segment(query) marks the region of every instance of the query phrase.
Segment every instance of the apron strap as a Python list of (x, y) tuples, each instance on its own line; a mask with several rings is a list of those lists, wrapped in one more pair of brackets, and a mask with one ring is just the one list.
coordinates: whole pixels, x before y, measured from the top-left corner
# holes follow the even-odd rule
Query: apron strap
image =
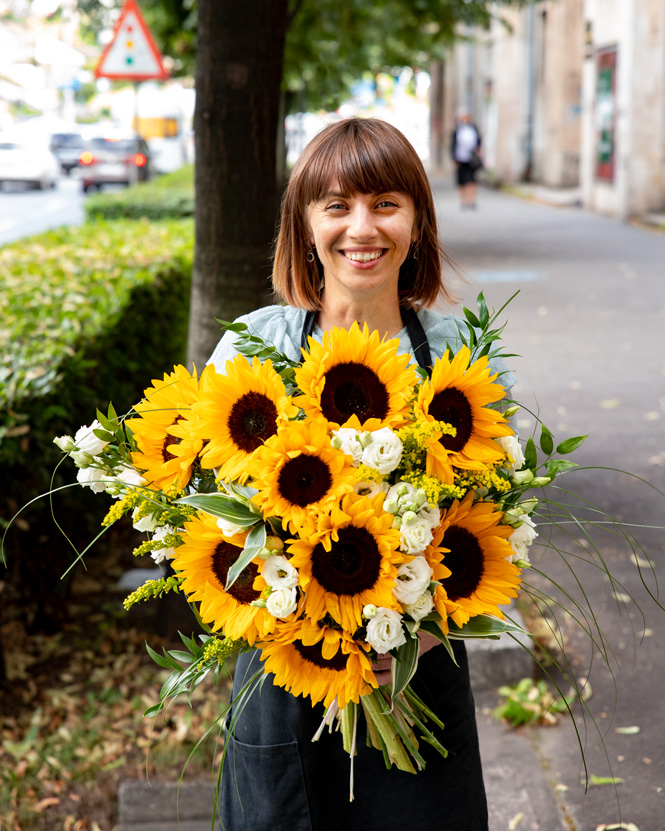
[[(414, 309), (410, 307), (400, 307), (402, 321), (406, 327), (412, 347), (413, 353), (419, 365), (431, 375), (432, 363), (431, 353), (427, 337), (423, 327)], [(308, 339), (313, 331), (317, 315), (317, 311), (307, 311), (304, 320), (301, 338), (301, 347), (306, 350), (308, 346)]]

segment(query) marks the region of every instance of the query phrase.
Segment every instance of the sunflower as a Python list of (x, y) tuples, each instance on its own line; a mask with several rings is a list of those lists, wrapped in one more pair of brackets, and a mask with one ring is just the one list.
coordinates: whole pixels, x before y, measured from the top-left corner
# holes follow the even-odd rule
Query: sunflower
[(483, 357), (470, 364), (470, 351), (465, 345), (450, 361), (448, 352), (435, 363), (431, 379), (421, 384), (414, 408), (415, 420), (422, 419), (447, 423), (453, 426), (456, 432), (455, 436), (443, 434), (428, 445), (427, 472), (449, 484), (453, 482), (452, 467), (473, 470), (483, 470), (505, 459), (505, 454), (493, 438), (514, 434), (501, 412), (484, 406), (501, 400), (505, 391), (495, 380), (497, 376), (489, 367), (487, 357)]
[(507, 604), (515, 597), (520, 581), (520, 570), (507, 559), (513, 553), (508, 538), (513, 530), (510, 526), (499, 524), (503, 514), (495, 510), (493, 503), (483, 502), (473, 503), (473, 494), (469, 493), (461, 502), (455, 500), (449, 509), (442, 514), (443, 537), (442, 541), (443, 563), (451, 571), (451, 575), (441, 580), (448, 600), (444, 602), (450, 617), (461, 627), (470, 617), (480, 614), (490, 614), (504, 618), (497, 604)]
[(252, 562), (244, 569), (229, 590), (225, 590), (228, 571), (240, 554), (244, 546), (246, 534), (241, 534), (228, 538), (222, 534), (215, 518), (206, 514), (202, 514), (185, 523), (182, 545), (176, 549), (176, 555), (171, 562), (175, 571), (183, 580), (182, 586), (190, 602), (199, 602), (201, 619), (215, 630), (223, 630), (226, 636), (233, 639), (245, 638), (251, 644), (268, 634), (275, 626), (275, 618), (264, 609), (250, 604), (260, 598), (266, 584), (260, 576), (257, 564)]
[(367, 603), (400, 611), (401, 607), (393, 595), (397, 572), (397, 566), (412, 558), (399, 550), (400, 532), (392, 528), (393, 516), (383, 511), (382, 507), (385, 496), (382, 492), (371, 498), (352, 493), (343, 498), (340, 509), (322, 519), (318, 526), (318, 533), (312, 534), (312, 528), (306, 528), (302, 539), (293, 541), (288, 549), (292, 555), (291, 564), (299, 569), (301, 585), (305, 593), (305, 612), (313, 620), (321, 620), (327, 613), (348, 632), (353, 633), (362, 625), (362, 609)]
[(409, 367), (410, 355), (397, 355), (399, 340), (381, 340), (376, 330), (370, 334), (366, 323), (361, 331), (358, 323), (354, 322), (350, 330), (334, 328), (331, 334), (325, 333), (321, 344), (310, 338), (310, 354), (303, 352), (304, 358), (301, 366), (295, 370), (296, 382), (303, 395), (297, 401), (308, 417), (323, 416), (333, 430), (347, 425), (362, 430), (375, 430), (385, 426), (400, 426), (407, 414), (412, 390), (418, 379), (414, 369)]
[(212, 367), (206, 367), (199, 380), (195, 371), (192, 376), (183, 365), (177, 365), (171, 373), (165, 374), (162, 381), (153, 380), (152, 385), (144, 391), (145, 398), (133, 408), (139, 417), (127, 421), (136, 441), (139, 451), (132, 454), (132, 464), (143, 473), (149, 487), (159, 491), (175, 483), (179, 489), (185, 488), (191, 477), (192, 467), (203, 447), (203, 440), (191, 434), (191, 406), (198, 400), (200, 387), (212, 372)]
[(332, 447), (326, 423), (319, 419), (312, 421), (291, 421), (286, 428), (281, 429), (258, 450), (253, 465), (253, 486), (259, 491), (252, 499), (260, 509), (264, 517), (278, 516), (282, 518), (284, 528), (289, 527), (294, 534), (312, 514), (323, 511), (353, 489), (356, 471), (350, 464), (350, 459), (342, 451)]
[(265, 672), (274, 674), (274, 683), (285, 688), (294, 695), (309, 696), (314, 704), (322, 700), (327, 708), (336, 697), (341, 709), (351, 702), (358, 702), (360, 697), (378, 686), (367, 653), (369, 645), (356, 643), (348, 634), (327, 626), (321, 626), (306, 618), (301, 621), (279, 624), (275, 638), (259, 645), (262, 650), (261, 659), (265, 661)]
[(195, 435), (208, 442), (202, 455), (202, 466), (206, 468), (219, 468), (219, 478), (244, 482), (249, 474), (248, 466), (255, 452), (265, 441), (276, 433), (279, 422), (296, 414), (297, 410), (290, 402), (281, 378), (274, 369), (270, 360), (261, 364), (255, 356), (251, 364), (244, 356), (240, 355), (226, 363), (226, 374), (212, 373), (202, 387), (200, 399), (192, 408), (197, 420), (194, 426)]

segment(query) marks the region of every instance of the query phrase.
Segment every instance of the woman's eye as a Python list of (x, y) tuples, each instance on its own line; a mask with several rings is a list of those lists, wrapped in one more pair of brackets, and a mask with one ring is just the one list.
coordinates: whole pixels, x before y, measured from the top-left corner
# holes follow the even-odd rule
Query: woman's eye
[(326, 210), (331, 210), (335, 211), (339, 210), (343, 210), (345, 209), (345, 205), (341, 203), (333, 203), (326, 206)]
[(390, 200), (383, 200), (379, 203), (378, 203), (377, 207), (382, 208), (390, 208), (397, 207), (396, 203), (394, 201)]

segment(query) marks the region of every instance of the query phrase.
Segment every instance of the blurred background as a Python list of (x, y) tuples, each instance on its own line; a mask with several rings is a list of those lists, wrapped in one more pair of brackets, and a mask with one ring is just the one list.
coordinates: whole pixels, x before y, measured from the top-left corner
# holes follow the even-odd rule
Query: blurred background
[[(144, 790), (130, 798), (132, 783), (177, 781), (188, 753), (229, 695), (226, 681), (153, 726), (141, 716), (157, 695), (165, 674), (146, 657), (144, 645), (177, 645), (178, 629), (192, 634), (190, 610), (166, 601), (124, 613), (121, 599), (157, 567), (150, 557), (131, 557), (143, 537), (127, 521), (108, 528), (76, 567), (69, 568), (98, 533), (111, 500), (74, 485), (75, 471), (52, 444), (55, 435), (72, 434), (112, 401), (118, 413), (128, 412), (151, 381), (181, 362), (203, 366), (221, 333), (218, 324), (270, 302), (270, 256), (284, 181), (306, 143), (326, 124), (351, 116), (385, 118), (404, 132), (423, 160), (433, 186), (443, 242), (461, 272), (445, 276), (464, 305), (472, 307), (480, 290), (494, 309), (518, 292), (506, 311), (504, 339), (519, 380), (514, 395), (526, 405), (516, 421), (522, 439), (538, 431), (539, 416), (560, 439), (590, 433), (576, 458), (582, 467), (551, 488), (551, 498), (587, 501), (624, 522), (635, 538), (594, 529), (598, 550), (620, 582), (614, 584), (586, 562), (584, 533), (541, 523), (540, 551), (532, 557), (559, 585), (538, 588), (565, 602), (567, 592), (584, 602), (600, 638), (594, 643), (565, 615), (555, 624), (545, 604), (522, 597), (518, 609), (544, 646), (557, 656), (562, 643), (577, 681), (591, 675), (590, 719), (580, 728), (588, 771), (606, 780), (584, 796), (584, 771), (570, 715), (549, 721), (536, 664), (500, 659), (501, 674), (489, 676), (480, 655), (474, 677), (494, 831), (610, 828), (649, 831), (660, 828), (665, 788), (663, 666), (658, 638), (664, 631), (657, 584), (663, 561), (665, 462), (665, 6), (661, 0), (542, 0), (495, 3), (471, 0), (244, 0), (243, 4), (206, 0), (0, 0), (0, 530), (6, 567), (0, 571), (0, 830), (138, 831), (150, 818)], [(464, 109), (481, 134), (483, 162), (476, 211), (460, 210), (450, 138)], [(512, 733), (492, 716), (500, 684), (514, 684), (527, 673), (533, 726)], [(187, 767), (193, 789), (207, 782), (220, 747), (211, 740)], [(147, 831), (170, 831), (175, 808), (159, 819)], [(211, 823), (190, 810), (191, 831)], [(196, 789), (188, 801), (212, 810)]]

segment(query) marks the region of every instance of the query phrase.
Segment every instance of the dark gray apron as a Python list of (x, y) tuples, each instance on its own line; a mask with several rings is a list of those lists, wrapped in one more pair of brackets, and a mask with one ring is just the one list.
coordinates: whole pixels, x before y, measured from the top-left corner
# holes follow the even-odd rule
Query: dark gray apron
[[(455, 666), (445, 650), (439, 646), (423, 655), (412, 684), (416, 692), (437, 713), (446, 726), (444, 731), (433, 728), (449, 754), (444, 760), (427, 742), (420, 745), (427, 767), (416, 775), (386, 769), (381, 752), (366, 746), (364, 726), (359, 726), (353, 803), (349, 802), (349, 756), (343, 752), (341, 734), (325, 731), (318, 742), (310, 741), (320, 724), (324, 710), (320, 704), (312, 708), (310, 700), (294, 696), (271, 683), (271, 676), (250, 698), (235, 724), (233, 735), (227, 736), (227, 753), (222, 777), (221, 800), (221, 827), (228, 831), (487, 831), (488, 817), (479, 751), (474, 702), (471, 693), (465, 647), (460, 641), (452, 643), (459, 666)], [(432, 363), (428, 340), (415, 312), (411, 309), (401, 311), (418, 364), (430, 371)], [(254, 650), (239, 657), (234, 678), (234, 697), (261, 665), (259, 652)], [(313, 329), (316, 313), (308, 313), (303, 330), (303, 345)]]

